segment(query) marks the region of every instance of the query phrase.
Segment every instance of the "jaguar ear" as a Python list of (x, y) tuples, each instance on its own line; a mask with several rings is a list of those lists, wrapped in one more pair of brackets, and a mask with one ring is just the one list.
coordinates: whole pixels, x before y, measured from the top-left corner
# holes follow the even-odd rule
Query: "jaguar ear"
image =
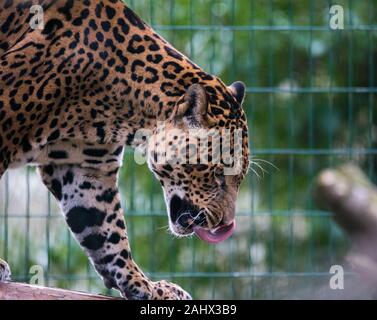
[(182, 120), (191, 127), (197, 127), (201, 126), (205, 123), (207, 114), (208, 104), (207, 94), (203, 86), (199, 84), (194, 84), (189, 87), (187, 91), (184, 95), (178, 102), (176, 111), (174, 115), (175, 120)]
[(235, 82), (228, 87), (229, 89), (232, 93), (238, 103), (241, 104), (243, 103), (245, 95), (245, 85), (243, 82), (239, 81)]

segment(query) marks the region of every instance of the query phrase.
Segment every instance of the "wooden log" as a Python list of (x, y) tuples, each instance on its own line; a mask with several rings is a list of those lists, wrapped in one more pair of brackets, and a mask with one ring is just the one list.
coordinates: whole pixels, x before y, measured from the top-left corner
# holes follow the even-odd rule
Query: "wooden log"
[(26, 284), (11, 282), (0, 282), (0, 300), (116, 300), (120, 298), (117, 298), (90, 294), (74, 291), (44, 287)]
[(315, 197), (318, 205), (327, 209), (334, 213), (334, 218), (339, 225), (352, 237), (365, 236), (373, 237), (377, 236), (377, 188), (370, 182), (365, 174), (355, 165), (344, 165), (337, 169), (329, 169), (322, 172), (318, 177), (315, 189)]
[[(346, 258), (346, 260), (356, 272), (362, 275), (368, 285), (372, 288), (377, 288), (377, 189), (375, 185), (371, 183), (366, 175), (356, 165), (345, 165), (337, 169), (329, 169), (322, 172), (318, 177), (314, 191), (315, 198), (318, 205), (327, 209), (334, 213), (334, 219), (346, 232), (350, 237), (352, 246)], [(377, 298), (377, 290), (373, 297)]]

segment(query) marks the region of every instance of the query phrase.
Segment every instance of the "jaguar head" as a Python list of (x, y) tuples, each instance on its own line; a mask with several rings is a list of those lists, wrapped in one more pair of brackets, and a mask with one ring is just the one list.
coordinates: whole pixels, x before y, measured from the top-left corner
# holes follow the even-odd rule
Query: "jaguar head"
[(242, 108), (245, 92), (245, 87), (243, 83), (237, 82), (228, 87), (218, 83), (211, 85), (194, 84), (189, 87), (186, 92), (176, 103), (174, 110), (168, 119), (157, 126), (152, 139), (149, 140), (148, 165), (162, 185), (168, 213), (170, 229), (175, 236), (185, 236), (196, 234), (201, 239), (210, 243), (218, 243), (230, 237), (236, 228), (235, 217), (237, 195), (242, 181), (246, 174), (249, 165), (248, 128), (245, 114)]

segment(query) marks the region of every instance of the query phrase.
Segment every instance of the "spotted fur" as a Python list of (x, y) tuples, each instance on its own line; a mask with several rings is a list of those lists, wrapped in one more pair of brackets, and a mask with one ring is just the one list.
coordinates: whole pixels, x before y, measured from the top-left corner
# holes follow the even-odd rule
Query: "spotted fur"
[[(148, 162), (150, 168), (162, 184), (167, 204), (172, 231), (178, 235), (192, 234), (195, 224), (211, 230), (234, 219), (236, 194), (248, 167), (248, 134), (245, 114), (241, 107), (244, 95), (244, 85), (238, 82), (228, 87), (218, 78), (207, 73), (170, 45), (120, 0), (23, 0), (3, 0), (0, 6), (0, 178), (7, 169), (27, 164), (37, 165), (43, 181), (59, 203), (69, 228), (88, 255), (107, 286), (119, 290), (124, 297), (131, 299), (189, 299), (190, 295), (178, 286), (165, 281), (151, 282), (132, 259), (117, 184), (119, 168), (122, 164), (123, 146), (136, 145), (135, 134), (139, 129), (150, 129), (157, 137), (161, 134), (158, 124), (162, 120), (170, 129), (179, 128), (186, 133), (190, 128), (243, 129), (242, 149), (243, 153), (242, 171), (232, 176), (224, 176), (222, 164), (160, 164), (154, 161), (154, 154), (158, 153), (159, 144), (153, 145)], [(32, 16), (28, 10), (35, 4), (43, 5), (45, 24), (44, 30), (31, 29), (28, 24)], [(172, 148), (182, 142), (183, 137), (169, 134), (161, 138)]]

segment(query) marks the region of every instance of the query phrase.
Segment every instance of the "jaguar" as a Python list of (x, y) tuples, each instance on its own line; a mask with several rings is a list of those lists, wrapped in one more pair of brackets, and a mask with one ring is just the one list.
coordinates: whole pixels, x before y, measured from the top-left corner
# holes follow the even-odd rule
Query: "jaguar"
[[(126, 146), (138, 147), (143, 144), (144, 139), (137, 139), (139, 130), (150, 130), (155, 137), (148, 145), (147, 160), (148, 166), (162, 185), (171, 232), (178, 237), (194, 235), (210, 243), (218, 243), (230, 237), (235, 229), (235, 205), (239, 188), (248, 168), (249, 154), (247, 117), (242, 107), (245, 94), (245, 85), (240, 81), (227, 86), (216, 76), (209, 74), (176, 49), (157, 33), (121, 0), (2, 0), (0, 8), (0, 178), (9, 169), (25, 165), (36, 166), (41, 179), (57, 201), (70, 230), (91, 261), (106, 287), (116, 289), (125, 299), (191, 299), (190, 295), (179, 286), (165, 280), (151, 281), (132, 258), (118, 187), (118, 176)], [(178, 163), (157, 161), (163, 142), (169, 151), (184, 152), (190, 149), (185, 142), (198, 146), (199, 141), (191, 142), (186, 134), (193, 129), (241, 132), (240, 157), (240, 169), (228, 175), (225, 171), (229, 165), (223, 161), (213, 161), (210, 155), (205, 163)], [(11, 276), (9, 266), (1, 259), (0, 268), (0, 280), (7, 281)], [(36, 7), (43, 15), (43, 27), (34, 27)], [(229, 147), (230, 155), (235, 153), (236, 147)]]

